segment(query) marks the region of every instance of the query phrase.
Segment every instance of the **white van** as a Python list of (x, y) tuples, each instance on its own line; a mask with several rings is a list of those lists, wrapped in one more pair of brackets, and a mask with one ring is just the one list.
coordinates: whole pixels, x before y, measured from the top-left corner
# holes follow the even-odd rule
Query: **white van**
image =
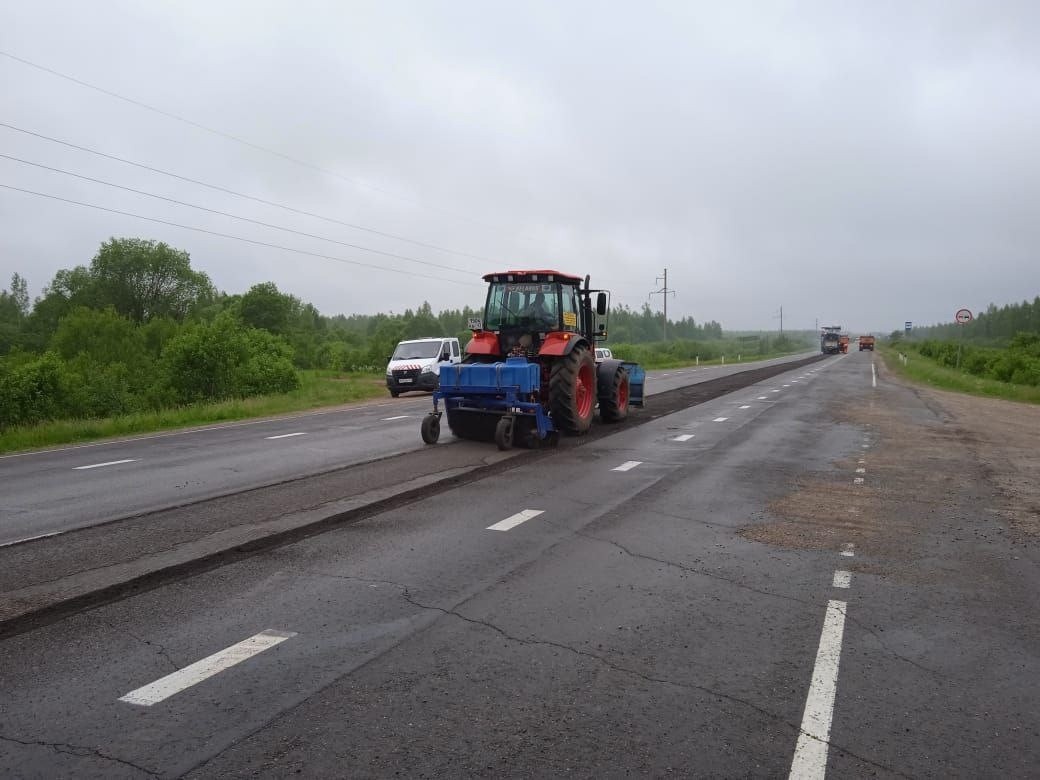
[(390, 358), (386, 370), (386, 383), (391, 396), (396, 398), (402, 392), (414, 390), (434, 390), (438, 387), (440, 366), (447, 364), (456, 364), (461, 362), (461, 350), (458, 338), (434, 337), (401, 341)]

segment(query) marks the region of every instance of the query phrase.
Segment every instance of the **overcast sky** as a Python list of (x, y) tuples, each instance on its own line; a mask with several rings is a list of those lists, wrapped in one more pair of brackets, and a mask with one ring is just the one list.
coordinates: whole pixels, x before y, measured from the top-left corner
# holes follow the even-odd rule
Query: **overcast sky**
[(838, 322), (857, 332), (952, 320), (955, 310), (1032, 299), (1040, 289), (1040, 2), (678, 2), (672, 3), (480, 2), (52, 2), (37, 0), (0, 6), (1, 51), (311, 165), (303, 165), (0, 56), (0, 122), (231, 190), (428, 245), (423, 246), (268, 206), (0, 127), (0, 153), (336, 241), (412, 258), (397, 259), (157, 200), (0, 158), (0, 184), (338, 258), (322, 259), (0, 189), (0, 287), (18, 271), (37, 295), (59, 269), (89, 262), (102, 241), (114, 235), (153, 238), (189, 251), (194, 266), (231, 294), (268, 280), (328, 314), (402, 311), (428, 300), (435, 310), (483, 304), (482, 273), (509, 268), (558, 268), (612, 288), (614, 303), (661, 306), (658, 277), (668, 268), (669, 316), (720, 321), (726, 329), (776, 329), (781, 305), (786, 329)]

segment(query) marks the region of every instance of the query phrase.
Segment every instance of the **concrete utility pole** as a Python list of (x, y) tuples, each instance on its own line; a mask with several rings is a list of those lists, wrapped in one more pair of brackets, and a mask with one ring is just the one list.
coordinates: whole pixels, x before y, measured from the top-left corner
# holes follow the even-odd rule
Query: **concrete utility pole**
[(664, 315), (663, 332), (663, 340), (667, 342), (667, 325), (668, 321), (667, 308), (667, 298), (670, 293), (674, 298), (676, 291), (668, 289), (667, 274), (667, 267), (663, 272), (663, 277), (657, 277), (656, 282), (660, 284), (663, 279), (663, 285), (661, 289), (652, 292), (648, 295), (663, 294), (663, 311)]

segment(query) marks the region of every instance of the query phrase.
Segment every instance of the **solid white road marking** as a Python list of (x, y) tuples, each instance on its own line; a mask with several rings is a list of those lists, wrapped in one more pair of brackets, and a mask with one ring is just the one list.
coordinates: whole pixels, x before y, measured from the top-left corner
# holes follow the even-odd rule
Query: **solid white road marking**
[(393, 421), (395, 420), (406, 419), (410, 417), (410, 415), (397, 415), (399, 416), (394, 416), (386, 418), (382, 418), (382, 421)]
[(825, 777), (828, 751), (828, 744), (836, 689), (847, 602), (831, 600), (828, 604), (809, 691), (807, 697), (799, 736), (789, 777), (795, 779), (817, 778), (821, 780)]
[(137, 689), (123, 696), (118, 700), (131, 704), (151, 706), (254, 656), (296, 635), (296, 633), (272, 630), (267, 630), (205, 658), (147, 685)]
[(695, 437), (693, 434), (683, 434), (678, 436), (677, 436), (672, 439), (674, 441), (681, 442), (685, 442)]
[(728, 420), (728, 418), (726, 417), (718, 417), (713, 420), (713, 422), (724, 422)]
[(877, 386), (877, 378), (876, 367), (873, 361), (871, 366), (872, 370), (872, 385), (875, 389)]
[(100, 463), (76, 467), (72, 470), (85, 470), (129, 463), (135, 462), (139, 459), (124, 459), (120, 460)]
[(644, 462), (636, 461), (628, 461), (613, 469), (613, 471), (622, 472), (628, 471), (642, 464)]
[(855, 477), (853, 481), (855, 485), (856, 484), (864, 484), (865, 480), (863, 477)]
[(503, 531), (507, 531), (527, 521), (544, 513), (544, 510), (536, 510), (526, 509), (486, 528), (486, 530)]
[(844, 557), (854, 557), (854, 549), (855, 545), (852, 543), (847, 543), (843, 546), (844, 548), (840, 554)]
[(850, 587), (851, 579), (851, 572), (843, 570), (838, 570), (834, 572), (832, 586), (836, 588), (844, 588), (846, 589)]
[(738, 408), (742, 410), (744, 410), (752, 408), (748, 405), (743, 405)]
[(866, 473), (866, 469), (862, 467), (855, 469), (855, 473), (862, 474)]
[(265, 437), (265, 439), (270, 440), (282, 439), (287, 438), (301, 436), (306, 435), (306, 432), (296, 432), (292, 433)]

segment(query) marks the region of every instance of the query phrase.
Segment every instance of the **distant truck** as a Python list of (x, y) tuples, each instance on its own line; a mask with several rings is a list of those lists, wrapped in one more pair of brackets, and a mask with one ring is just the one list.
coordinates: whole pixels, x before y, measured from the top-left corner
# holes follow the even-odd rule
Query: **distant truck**
[(821, 352), (824, 354), (839, 354), (840, 350), (840, 337), (841, 325), (837, 326), (825, 326), (821, 331)]
[(861, 335), (858, 339), (859, 351), (867, 350), (874, 351), (875, 347), (875, 337), (872, 335)]
[(848, 334), (839, 334), (839, 349), (842, 354), (847, 354), (850, 342), (850, 338)]

